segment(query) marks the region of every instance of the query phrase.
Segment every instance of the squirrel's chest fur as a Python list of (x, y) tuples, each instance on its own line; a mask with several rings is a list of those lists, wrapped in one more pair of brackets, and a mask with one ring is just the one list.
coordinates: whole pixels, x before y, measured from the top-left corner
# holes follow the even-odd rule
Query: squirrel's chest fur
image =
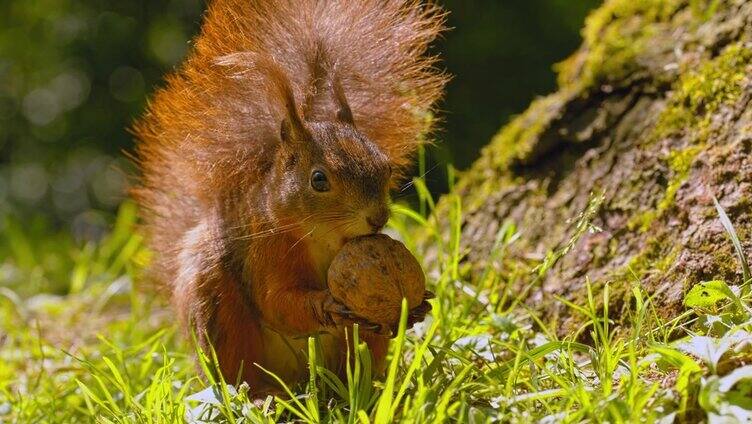
[[(307, 376), (308, 368), (308, 340), (311, 335), (291, 336), (262, 323), (262, 335), (264, 367), (285, 381), (299, 381)], [(289, 264), (284, 264), (285, 260), (297, 265), (299, 281), (310, 281), (317, 289), (325, 289), (327, 270), (336, 253), (334, 246), (331, 248), (313, 239), (298, 244), (290, 253), (280, 256), (282, 263), (277, 264), (277, 270), (287, 269)], [(341, 331), (330, 331), (315, 334), (315, 341), (321, 363), (329, 369), (338, 369), (346, 359), (343, 355), (345, 339)], [(251, 260), (270, 260), (266, 258), (251, 258)], [(268, 278), (272, 276), (257, 276), (257, 278)]]

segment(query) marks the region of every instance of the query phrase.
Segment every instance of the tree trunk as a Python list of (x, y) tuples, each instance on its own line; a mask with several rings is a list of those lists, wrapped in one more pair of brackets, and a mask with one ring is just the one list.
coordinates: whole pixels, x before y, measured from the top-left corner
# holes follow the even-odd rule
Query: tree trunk
[[(462, 173), (454, 192), (463, 200), (462, 253), (471, 273), (485, 268), (502, 222), (510, 221), (516, 224), (522, 238), (511, 246), (500, 269), (520, 291), (533, 280), (529, 272), (515, 274), (510, 267), (532, 267), (548, 254), (567, 245), (577, 232), (578, 217), (587, 209), (593, 193), (603, 193), (603, 199), (593, 211), (592, 224), (603, 231), (582, 233), (573, 246), (534, 287), (525, 299), (565, 333), (581, 320), (560, 302), (552, 302), (555, 296), (583, 304), (588, 279), (595, 291), (609, 282), (613, 317), (624, 316), (633, 284), (638, 283), (653, 295), (657, 311), (667, 318), (681, 312), (683, 295), (695, 283), (716, 278), (738, 283), (742, 270), (712, 202), (715, 195), (732, 220), (747, 253), (752, 245), (752, 160), (752, 2), (743, 0), (611, 0), (587, 18), (582, 47), (569, 59), (558, 66), (560, 91), (533, 102), (527, 111), (503, 128), (468, 171)], [(433, 217), (445, 229), (450, 201), (443, 199)]]

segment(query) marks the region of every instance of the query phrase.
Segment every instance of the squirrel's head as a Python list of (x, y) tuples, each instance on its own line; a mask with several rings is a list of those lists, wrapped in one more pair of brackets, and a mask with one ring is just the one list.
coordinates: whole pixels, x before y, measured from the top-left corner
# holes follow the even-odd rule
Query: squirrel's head
[(275, 211), (284, 215), (288, 219), (298, 220), (303, 232), (335, 249), (350, 238), (378, 232), (383, 228), (389, 217), (388, 203), (391, 169), (388, 158), (372, 141), (356, 128), (352, 114), (340, 90), (335, 90), (338, 98), (338, 111), (335, 119), (328, 121), (306, 121), (300, 117), (294, 104), (292, 96), (288, 96), (287, 113), (281, 124), (279, 135), (280, 143), (274, 163), (274, 172), (276, 181), (274, 197)]

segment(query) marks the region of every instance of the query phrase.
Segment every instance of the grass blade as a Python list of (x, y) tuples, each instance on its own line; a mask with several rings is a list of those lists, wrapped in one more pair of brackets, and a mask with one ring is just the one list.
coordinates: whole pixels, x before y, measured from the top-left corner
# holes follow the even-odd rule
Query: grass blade
[(731, 221), (723, 208), (714, 195), (713, 197), (713, 201), (719, 216), (720, 221), (730, 238), (734, 247), (737, 256), (741, 264), (745, 283), (749, 282), (752, 278), (752, 274), (749, 267), (748, 262), (735, 229)]

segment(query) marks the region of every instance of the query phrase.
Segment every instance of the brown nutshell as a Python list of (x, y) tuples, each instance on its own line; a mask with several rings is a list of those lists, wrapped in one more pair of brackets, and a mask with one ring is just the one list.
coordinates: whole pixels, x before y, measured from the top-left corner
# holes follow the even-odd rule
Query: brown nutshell
[(419, 305), (423, 300), (425, 289), (425, 276), (419, 263), (402, 243), (382, 234), (358, 237), (350, 241), (343, 247), (331, 263), (328, 272), (328, 286), (333, 297), (359, 316), (374, 323), (392, 326), (399, 322), (402, 297), (407, 298), (409, 310)]

